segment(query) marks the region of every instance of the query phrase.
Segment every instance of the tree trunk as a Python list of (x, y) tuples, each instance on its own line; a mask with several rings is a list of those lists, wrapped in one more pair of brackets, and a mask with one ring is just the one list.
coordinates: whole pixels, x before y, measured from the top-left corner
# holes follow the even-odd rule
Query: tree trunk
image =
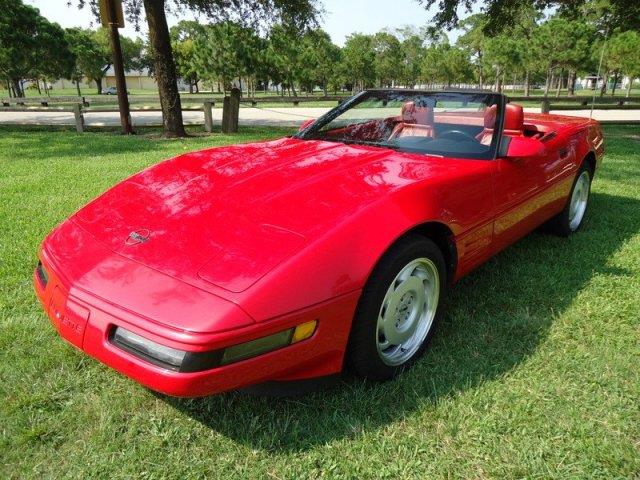
[(554, 74), (552, 70), (549, 70), (547, 73), (546, 81), (545, 85), (544, 96), (548, 96), (549, 91), (554, 80)]
[[(40, 83), (39, 79), (36, 79), (36, 84), (39, 96), (40, 95), (42, 95), (40, 84)], [(46, 88), (46, 85), (45, 86)]]
[(626, 97), (629, 97), (630, 95), (632, 86), (634, 79), (633, 77), (629, 76), (629, 79), (626, 92)]
[(498, 73), (498, 74), (496, 77), (496, 84), (495, 82), (497, 92), (500, 93), (502, 92), (502, 73)]
[(95, 78), (94, 80), (96, 84), (97, 92), (98, 94), (102, 94), (102, 78)]
[(524, 96), (529, 96), (530, 92), (530, 74), (529, 70), (526, 70), (525, 75)]
[(80, 86), (80, 80), (78, 80), (74, 83), (76, 83), (77, 92), (79, 97), (81, 97), (82, 96)]
[(292, 80), (290, 80), (290, 88), (293, 95), (293, 97), (297, 97), (297, 92), (296, 94), (295, 86)]
[(569, 73), (568, 85), (567, 88), (568, 88), (567, 95), (573, 97), (575, 94), (576, 70), (571, 70)]
[(564, 73), (564, 69), (562, 69), (558, 77), (556, 92), (556, 97), (557, 99), (560, 95), (560, 91), (561, 91)]
[(184, 128), (181, 103), (178, 90), (176, 70), (170, 40), (169, 32), (165, 12), (165, 0), (144, 0), (144, 6), (148, 23), (149, 37), (153, 50), (156, 80), (157, 81), (163, 118), (164, 137), (183, 137), (187, 136)]
[(606, 94), (608, 78), (608, 72), (605, 72), (603, 77), (603, 81), (600, 92), (600, 97), (602, 97)]
[(24, 96), (24, 92), (23, 92), (20, 79), (12, 79), (12, 83), (14, 92), (16, 98), (23, 98)]
[(478, 57), (478, 73), (479, 85), (479, 89), (483, 89), (484, 77), (483, 78), (482, 60), (483, 56), (482, 51), (478, 51), (477, 53)]
[(616, 86), (618, 81), (619, 73), (617, 70), (614, 74), (614, 78), (612, 86), (611, 96), (613, 97), (615, 94)]

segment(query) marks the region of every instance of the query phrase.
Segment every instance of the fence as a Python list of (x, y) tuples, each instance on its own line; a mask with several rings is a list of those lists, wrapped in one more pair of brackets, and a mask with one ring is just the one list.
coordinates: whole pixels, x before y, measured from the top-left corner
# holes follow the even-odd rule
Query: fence
[(600, 97), (597, 96), (594, 101), (593, 97), (564, 97), (508, 96), (509, 100), (513, 102), (540, 102), (541, 113), (548, 113), (552, 110), (555, 111), (585, 109), (590, 109), (593, 102), (594, 109), (605, 110), (623, 110), (640, 109), (640, 96), (618, 97), (612, 97), (608, 96)]
[[(76, 130), (81, 133), (85, 130), (84, 112), (118, 112), (117, 98), (113, 96), (91, 97), (69, 96), (53, 97), (7, 98), (1, 98), (0, 112), (69, 112), (74, 114)], [(204, 125), (207, 132), (213, 131), (213, 117), (212, 110), (218, 102), (223, 104), (223, 131), (233, 131), (237, 125), (239, 103), (256, 107), (262, 104), (270, 103), (298, 105), (302, 103), (315, 102), (343, 102), (349, 96), (332, 95), (328, 96), (280, 97), (245, 97), (230, 101), (231, 97), (183, 97), (183, 111), (202, 111), (204, 115)], [(542, 113), (548, 113), (552, 110), (556, 111), (582, 109), (591, 109), (592, 97), (572, 97), (510, 96), (509, 101), (539, 104)], [(595, 97), (594, 109), (611, 110), (619, 110), (640, 109), (640, 96), (628, 97)], [(161, 112), (158, 96), (129, 95), (131, 111)]]

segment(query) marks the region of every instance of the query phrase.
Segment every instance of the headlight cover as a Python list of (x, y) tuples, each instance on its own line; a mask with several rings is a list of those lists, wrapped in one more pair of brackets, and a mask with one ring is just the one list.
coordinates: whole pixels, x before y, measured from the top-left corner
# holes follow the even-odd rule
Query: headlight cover
[(177, 349), (160, 344), (121, 327), (114, 327), (111, 331), (109, 337), (110, 343), (125, 351), (154, 365), (170, 370), (183, 373), (203, 371), (255, 357), (290, 345), (310, 338), (315, 332), (317, 324), (317, 319), (301, 324), (295, 327), (253, 340), (228, 347), (223, 349), (201, 352), (190, 352)]

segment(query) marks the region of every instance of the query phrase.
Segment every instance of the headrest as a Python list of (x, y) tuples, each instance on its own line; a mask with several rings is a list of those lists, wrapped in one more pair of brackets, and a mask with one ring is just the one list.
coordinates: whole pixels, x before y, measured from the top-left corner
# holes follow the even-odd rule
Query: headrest
[(524, 118), (523, 107), (519, 105), (508, 103), (505, 109), (504, 130), (515, 130), (519, 131), (523, 129)]
[(422, 106), (416, 106), (414, 101), (408, 101), (403, 104), (401, 111), (402, 121), (406, 123), (414, 123), (424, 125), (433, 125), (434, 121), (434, 113), (432, 107)]
[(495, 128), (497, 108), (497, 105), (491, 105), (485, 110), (484, 115), (484, 129), (491, 129)]

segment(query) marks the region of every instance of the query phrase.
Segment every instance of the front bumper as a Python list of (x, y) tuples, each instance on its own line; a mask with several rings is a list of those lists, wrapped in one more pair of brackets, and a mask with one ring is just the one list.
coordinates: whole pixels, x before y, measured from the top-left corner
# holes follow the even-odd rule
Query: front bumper
[[(167, 327), (96, 296), (75, 285), (62, 275), (63, 269), (53, 263), (44, 250), (39, 255), (47, 275), (46, 286), (39, 271), (34, 272), (33, 281), (36, 294), (52, 323), (62, 337), (74, 346), (125, 375), (155, 391), (174, 396), (185, 397), (204, 396), (268, 381), (298, 380), (328, 375), (341, 371), (349, 331), (359, 292), (354, 292), (281, 317), (218, 333), (199, 333)], [(153, 364), (116, 346), (109, 338), (115, 327), (120, 327), (157, 343), (188, 352), (207, 352), (221, 349), (276, 333), (314, 319), (318, 321), (315, 333), (308, 339), (292, 345), (235, 363), (197, 372), (177, 372)]]

